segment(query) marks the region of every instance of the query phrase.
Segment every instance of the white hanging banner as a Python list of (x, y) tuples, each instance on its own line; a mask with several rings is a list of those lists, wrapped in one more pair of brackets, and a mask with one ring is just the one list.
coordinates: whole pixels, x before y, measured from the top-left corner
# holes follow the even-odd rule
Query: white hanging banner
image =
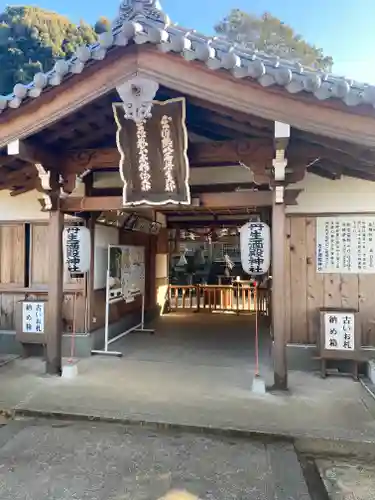
[(88, 272), (90, 268), (91, 248), (91, 243), (90, 232), (88, 228), (81, 226), (69, 226), (64, 228), (63, 235), (63, 244), (64, 264), (67, 271), (72, 274), (82, 274)]
[(240, 228), (240, 234), (241, 263), (244, 271), (250, 275), (262, 275), (266, 273), (270, 266), (271, 246), (270, 229), (268, 225), (262, 222), (250, 221)]

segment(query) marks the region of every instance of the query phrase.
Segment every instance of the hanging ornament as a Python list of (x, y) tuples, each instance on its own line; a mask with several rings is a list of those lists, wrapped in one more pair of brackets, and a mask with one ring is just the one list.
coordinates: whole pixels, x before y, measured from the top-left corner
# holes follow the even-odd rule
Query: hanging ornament
[(234, 264), (232, 260), (230, 258), (228, 254), (225, 254), (224, 257), (225, 262), (228, 269), (231, 270), (234, 268)]
[(185, 254), (186, 250), (183, 250), (180, 255), (180, 256), (179, 260), (176, 265), (178, 267), (183, 267), (187, 265), (188, 263)]
[(228, 229), (226, 228), (222, 228), (219, 233), (218, 236), (218, 238), (220, 238), (224, 237), (228, 235)]

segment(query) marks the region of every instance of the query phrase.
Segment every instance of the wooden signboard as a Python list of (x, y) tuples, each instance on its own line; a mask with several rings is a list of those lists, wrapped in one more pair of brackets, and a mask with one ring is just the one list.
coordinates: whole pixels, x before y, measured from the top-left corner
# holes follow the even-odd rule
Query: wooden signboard
[(322, 363), (321, 370), (322, 376), (326, 377), (326, 360), (330, 359), (335, 360), (348, 360), (353, 362), (353, 376), (358, 379), (358, 364), (361, 360), (361, 339), (360, 324), (357, 320), (357, 315), (358, 311), (354, 309), (328, 308), (320, 309), (320, 335), (319, 342), (320, 358)]
[(45, 344), (45, 338), (46, 334), (45, 329), (46, 307), (47, 301), (37, 300), (25, 300), (17, 303), (16, 316), (16, 339), (23, 344)]
[(117, 103), (113, 105), (115, 119), (117, 124), (117, 145), (121, 157), (119, 167), (120, 174), (123, 181), (123, 206), (141, 205), (190, 204), (189, 171), (189, 163), (187, 155), (188, 140), (185, 119), (185, 98), (177, 98), (162, 102), (154, 101), (150, 118), (137, 122), (125, 118), (123, 103)]

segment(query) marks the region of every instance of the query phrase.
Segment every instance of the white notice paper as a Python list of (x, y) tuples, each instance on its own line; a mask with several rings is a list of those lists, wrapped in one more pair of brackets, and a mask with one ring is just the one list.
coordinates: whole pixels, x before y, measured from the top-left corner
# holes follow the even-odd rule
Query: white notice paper
[(317, 218), (316, 251), (316, 268), (318, 273), (349, 273), (356, 274), (375, 273), (375, 218), (366, 216), (344, 217), (321, 217)]
[(330, 350), (334, 350), (347, 351), (354, 350), (355, 346), (354, 339), (354, 313), (325, 312), (324, 315), (325, 349)]
[(44, 310), (45, 302), (22, 302), (22, 333), (44, 333)]

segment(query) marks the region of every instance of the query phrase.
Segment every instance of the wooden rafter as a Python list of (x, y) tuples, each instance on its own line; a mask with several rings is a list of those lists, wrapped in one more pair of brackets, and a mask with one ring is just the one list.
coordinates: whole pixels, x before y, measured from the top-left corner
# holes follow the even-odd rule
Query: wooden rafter
[(59, 157), (51, 152), (47, 148), (36, 145), (32, 140), (17, 140), (8, 144), (7, 148), (9, 156), (13, 156), (31, 164), (40, 163), (51, 168), (58, 168), (60, 161)]

